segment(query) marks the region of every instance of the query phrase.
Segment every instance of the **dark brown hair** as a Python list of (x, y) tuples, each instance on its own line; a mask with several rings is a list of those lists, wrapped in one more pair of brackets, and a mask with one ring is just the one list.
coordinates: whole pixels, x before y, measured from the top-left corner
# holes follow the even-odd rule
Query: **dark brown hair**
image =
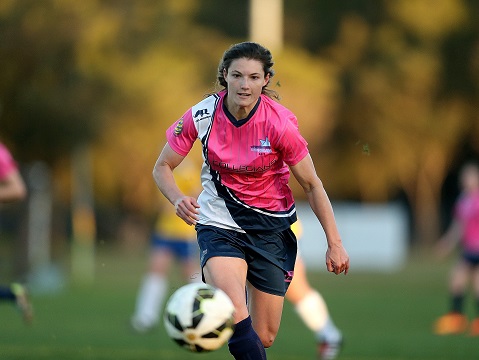
[(227, 84), (224, 75), (223, 70), (228, 70), (232, 62), (237, 59), (243, 58), (255, 60), (259, 61), (263, 65), (263, 69), (266, 77), (269, 73), (270, 78), (267, 84), (262, 88), (262, 93), (273, 99), (279, 100), (279, 94), (275, 91), (268, 88), (269, 83), (274, 75), (272, 54), (268, 49), (257, 43), (253, 42), (244, 42), (232, 45), (229, 49), (225, 51), (222, 58), (219, 63), (217, 77), (217, 83), (227, 89)]

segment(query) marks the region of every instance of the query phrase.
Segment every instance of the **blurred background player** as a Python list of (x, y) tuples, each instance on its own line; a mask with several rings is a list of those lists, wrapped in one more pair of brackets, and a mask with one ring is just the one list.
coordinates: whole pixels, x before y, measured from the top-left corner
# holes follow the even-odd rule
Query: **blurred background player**
[(475, 163), (466, 163), (461, 170), (459, 178), (461, 193), (455, 205), (454, 218), (448, 229), (438, 243), (438, 251), (441, 256), (445, 256), (451, 252), (459, 242), (462, 246), (462, 255), (452, 270), (449, 289), (451, 298), (450, 312), (439, 318), (434, 325), (434, 332), (441, 335), (462, 333), (466, 331), (468, 326), (468, 320), (464, 313), (464, 300), (469, 281), (471, 281), (474, 295), (477, 316), (470, 324), (470, 335), (479, 336), (479, 165)]
[[(24, 199), (27, 193), (25, 184), (19, 172), (17, 165), (9, 151), (1, 142), (0, 145), (0, 203), (2, 204), (16, 202)], [(33, 316), (32, 308), (25, 288), (20, 283), (14, 283), (8, 286), (4, 285), (0, 285), (0, 301), (4, 302), (5, 301), (15, 303), (22, 313), (25, 323), (31, 323)]]
[[(165, 298), (170, 292), (168, 277), (173, 265), (178, 264), (184, 282), (191, 282), (201, 281), (198, 253), (198, 246), (196, 240), (196, 232), (193, 226), (188, 225), (176, 215), (175, 209), (161, 197), (160, 210), (151, 239), (151, 252), (148, 272), (144, 276), (137, 295), (135, 311), (131, 319), (131, 325), (134, 330), (140, 333), (145, 333), (157, 326), (159, 318)], [(197, 173), (194, 166), (185, 160), (175, 171), (175, 178), (179, 187), (187, 193), (195, 194), (199, 193), (198, 181), (194, 177)]]
[[(299, 251), (295, 264), (293, 279), (286, 293), (286, 299), (292, 303), (296, 311), (304, 323), (314, 333), (318, 345), (317, 350), (318, 360), (331, 360), (336, 358), (341, 348), (342, 342), (342, 334), (332, 321), (326, 304), (322, 296), (318, 291), (311, 287), (307, 277), (305, 265), (300, 255)], [(299, 242), (304, 232), (299, 218), (291, 227)]]

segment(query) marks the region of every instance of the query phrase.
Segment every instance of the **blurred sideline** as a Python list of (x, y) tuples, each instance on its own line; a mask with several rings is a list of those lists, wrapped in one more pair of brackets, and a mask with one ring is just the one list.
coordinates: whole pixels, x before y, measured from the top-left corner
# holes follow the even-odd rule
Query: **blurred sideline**
[[(350, 257), (351, 265), (351, 271), (371, 271), (394, 272), (402, 269), (407, 259), (409, 226), (407, 212), (401, 205), (393, 203), (379, 204), (370, 204), (347, 202), (335, 202), (333, 206), (336, 219), (344, 245)], [(313, 270), (326, 270), (325, 261), (326, 242), (324, 241), (325, 235), (315, 216), (306, 202), (297, 202), (297, 213), (303, 224), (304, 234), (299, 244), (301, 254), (308, 269)]]

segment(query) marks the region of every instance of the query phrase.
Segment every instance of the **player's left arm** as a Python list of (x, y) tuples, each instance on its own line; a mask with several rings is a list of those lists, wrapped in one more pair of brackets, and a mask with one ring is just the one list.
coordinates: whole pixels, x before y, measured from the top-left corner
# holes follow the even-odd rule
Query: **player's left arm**
[(313, 162), (309, 153), (305, 157), (296, 164), (290, 167), (292, 173), (303, 189), (307, 197), (309, 203), (312, 209), (322, 226), (325, 232), (328, 245), (328, 249), (326, 255), (326, 264), (329, 271), (338, 274), (342, 272), (347, 273), (349, 269), (349, 257), (343, 246), (342, 241), (336, 223), (332, 207), (328, 196), (319, 177), (316, 172)]

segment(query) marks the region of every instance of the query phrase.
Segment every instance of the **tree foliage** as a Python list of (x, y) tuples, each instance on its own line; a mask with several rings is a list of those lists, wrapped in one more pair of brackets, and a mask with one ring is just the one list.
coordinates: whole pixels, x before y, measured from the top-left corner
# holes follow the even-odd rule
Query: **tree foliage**
[(60, 1), (5, 1), (0, 9), (0, 84), (1, 128), (2, 136), (8, 138), (15, 145), (15, 152), (20, 159), (25, 160), (39, 159), (54, 162), (64, 155), (74, 144), (91, 138), (99, 129), (99, 118), (104, 104), (114, 91), (110, 84), (101, 77), (90, 77), (76, 65), (76, 45), (82, 38), (85, 27), (84, 23), (87, 15), (75, 1)]
[[(478, 155), (479, 120), (475, 106), (479, 81), (479, 30), (473, 16), (479, 9), (473, 0), (394, 0), (314, 1), (285, 1), (285, 48), (276, 57), (276, 75), (272, 83), (282, 96), (282, 102), (296, 113), (320, 174), (333, 198), (369, 201), (390, 201), (405, 193), (417, 220), (418, 239), (432, 239), (437, 228), (441, 189), (446, 176), (466, 154)], [(20, 161), (45, 160), (54, 168), (59, 195), (67, 200), (69, 193), (68, 171), (71, 150), (87, 142), (93, 149), (96, 199), (99, 204), (146, 213), (155, 207), (156, 191), (150, 175), (167, 127), (206, 93), (213, 91), (218, 60), (229, 44), (248, 39), (248, 1), (228, 5), (220, 0), (164, 0), (160, 1), (62, 0), (5, 0), (0, 3), (0, 136), (10, 144)]]

